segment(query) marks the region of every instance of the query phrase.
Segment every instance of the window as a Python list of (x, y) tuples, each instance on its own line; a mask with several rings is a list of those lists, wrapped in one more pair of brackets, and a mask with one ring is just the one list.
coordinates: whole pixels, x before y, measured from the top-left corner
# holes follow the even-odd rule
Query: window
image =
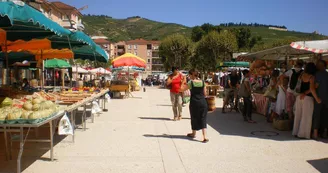
[(137, 56), (138, 55), (137, 52), (133, 52), (135, 53), (133, 54)]
[(128, 45), (128, 49), (131, 49), (131, 45)]
[(147, 57), (150, 57), (150, 51), (147, 52)]
[(137, 49), (137, 45), (134, 45), (134, 49), (136, 50)]
[(148, 63), (150, 63), (150, 59), (148, 59)]

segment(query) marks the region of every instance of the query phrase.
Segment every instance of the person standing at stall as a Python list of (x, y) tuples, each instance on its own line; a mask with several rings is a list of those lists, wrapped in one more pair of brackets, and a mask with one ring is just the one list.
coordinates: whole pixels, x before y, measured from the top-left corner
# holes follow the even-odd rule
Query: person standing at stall
[(172, 109), (174, 114), (174, 121), (179, 120), (181, 119), (182, 115), (182, 102), (183, 104), (182, 98), (181, 87), (184, 82), (185, 84), (185, 79), (183, 75), (179, 72), (179, 68), (175, 67), (172, 67), (172, 74), (168, 78), (167, 82), (167, 86), (170, 86), (170, 96), (172, 105)]
[(314, 104), (313, 122), (312, 126), (313, 130), (313, 135), (311, 136), (315, 139), (319, 138), (318, 137), (318, 132), (320, 128), (321, 132), (321, 133), (324, 138), (328, 137), (327, 136), (328, 122), (328, 118), (327, 114), (328, 110), (328, 72), (326, 71), (327, 65), (327, 63), (323, 60), (319, 60), (317, 63), (317, 70), (318, 70), (315, 76), (315, 80), (317, 87), (317, 93), (322, 102), (320, 104), (316, 102)]
[(311, 137), (311, 131), (313, 114), (314, 106), (314, 101), (321, 105), (321, 101), (316, 92), (315, 76), (316, 72), (316, 67), (314, 63), (307, 63), (304, 73), (299, 77), (299, 80), (301, 80), (300, 95), (298, 96), (297, 97), (295, 105), (295, 116), (293, 130), (292, 134), (296, 136), (296, 137), (310, 139)]
[(181, 89), (180, 91), (182, 92), (187, 90), (190, 89), (191, 95), (190, 103), (189, 107), (191, 120), (191, 125), (192, 133), (187, 134), (187, 136), (191, 138), (195, 138), (196, 137), (196, 133), (198, 130), (202, 130), (203, 138), (202, 142), (205, 143), (209, 142), (209, 140), (207, 137), (206, 131), (207, 125), (207, 118), (208, 106), (205, 98), (206, 94), (205, 83), (204, 81), (199, 79), (198, 76), (198, 71), (194, 69), (193, 69), (189, 71), (189, 74), (191, 79), (188, 83), (188, 85), (184, 85)]
[(287, 110), (290, 120), (293, 120), (293, 109), (296, 99), (296, 94), (295, 90), (297, 83), (298, 80), (303, 71), (302, 68), (304, 64), (302, 60), (298, 60), (296, 63), (295, 68), (293, 69), (288, 70), (284, 75), (289, 78), (289, 83), (286, 95), (286, 104)]

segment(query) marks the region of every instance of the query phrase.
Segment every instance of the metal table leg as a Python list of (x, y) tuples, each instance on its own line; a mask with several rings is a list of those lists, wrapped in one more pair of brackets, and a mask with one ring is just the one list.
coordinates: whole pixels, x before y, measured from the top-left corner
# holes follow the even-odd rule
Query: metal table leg
[(21, 159), (24, 148), (24, 146), (26, 139), (28, 136), (30, 129), (29, 127), (26, 135), (25, 139), (24, 141), (23, 127), (20, 127), (20, 148), (17, 160), (17, 173), (21, 173)]
[(5, 144), (5, 148), (6, 152), (5, 150), (6, 154), (6, 159), (8, 162), (9, 158), (8, 143), (7, 130), (5, 129), (7, 129), (6, 125), (4, 128), (4, 136)]
[(74, 113), (74, 109), (71, 113), (70, 111), (70, 117), (71, 123), (73, 130), (72, 128), (73, 132), (72, 139), (73, 144), (75, 141), (75, 125), (73, 121), (74, 121), (74, 117), (73, 119), (74, 114), (73, 111)]
[(103, 97), (103, 112), (108, 112), (108, 109), (106, 109), (106, 99), (107, 98)]
[(52, 162), (53, 160), (53, 136), (54, 138), (53, 130), (54, 132), (53, 125), (53, 121), (51, 121), (49, 122), (50, 128), (50, 157)]
[(84, 104), (83, 116), (82, 114), (83, 118), (83, 122), (84, 120), (83, 128), (85, 132), (86, 130), (86, 118), (87, 120), (86, 113), (86, 104)]
[[(95, 117), (95, 113), (92, 113), (92, 110), (91, 113), (91, 122), (94, 123)], [(93, 108), (93, 102), (92, 100), (91, 105)], [(99, 99), (97, 102), (99, 106)]]

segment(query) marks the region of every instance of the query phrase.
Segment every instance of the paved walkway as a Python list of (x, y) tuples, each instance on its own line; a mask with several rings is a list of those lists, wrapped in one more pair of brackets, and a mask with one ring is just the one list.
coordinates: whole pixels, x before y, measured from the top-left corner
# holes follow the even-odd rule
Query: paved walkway
[[(29, 173), (86, 173), (90, 172), (99, 173), (196, 173), (241, 172), (245, 173), (262, 172), (276, 172), (280, 173), (289, 172), (328, 172), (328, 143), (309, 140), (298, 140), (292, 137), (290, 132), (280, 132), (273, 129), (265, 122), (265, 118), (259, 115), (254, 118), (259, 123), (255, 124), (244, 123), (240, 114), (233, 113), (222, 115), (219, 110), (208, 115), (208, 134), (210, 142), (206, 144), (201, 143), (200, 133), (195, 140), (190, 140), (184, 136), (190, 131), (190, 123), (188, 107), (184, 108), (184, 119), (178, 122), (171, 122), (172, 114), (167, 90), (148, 88), (146, 92), (133, 93), (137, 98), (122, 100), (112, 100), (109, 104), (109, 112), (97, 117), (95, 123), (87, 123), (88, 130), (84, 132), (78, 129), (74, 145), (69, 142), (70, 137), (61, 140), (55, 147), (55, 162), (48, 161), (49, 152), (33, 150), (37, 145), (27, 145), (23, 158), (24, 172)], [(6, 162), (0, 161), (0, 172), (15, 171), (15, 162)], [(219, 107), (221, 100), (217, 99), (217, 104)], [(42, 145), (38, 144), (37, 149)]]

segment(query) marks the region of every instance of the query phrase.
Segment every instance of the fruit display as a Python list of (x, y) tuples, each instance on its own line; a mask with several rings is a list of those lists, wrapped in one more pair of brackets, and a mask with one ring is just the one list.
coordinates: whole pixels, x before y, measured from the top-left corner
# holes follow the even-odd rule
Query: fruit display
[(274, 66), (273, 62), (269, 61), (259, 60), (254, 61), (251, 65), (250, 70), (253, 75), (262, 76), (267, 76), (271, 75), (272, 72), (274, 68)]
[(74, 87), (70, 89), (70, 92), (74, 91), (85, 92), (91, 93), (96, 92), (100, 92), (100, 89), (95, 87), (83, 87), (77, 88), (79, 87)]
[(32, 123), (36, 123), (46, 119), (58, 112), (58, 108), (56, 104), (53, 102), (46, 99), (42, 97), (38, 94), (37, 93), (32, 96), (28, 96), (24, 98), (20, 99), (5, 99), (3, 103), (1, 104), (2, 106), (0, 109), (0, 123), (14, 124), (15, 123), (25, 123), (27, 122)]

